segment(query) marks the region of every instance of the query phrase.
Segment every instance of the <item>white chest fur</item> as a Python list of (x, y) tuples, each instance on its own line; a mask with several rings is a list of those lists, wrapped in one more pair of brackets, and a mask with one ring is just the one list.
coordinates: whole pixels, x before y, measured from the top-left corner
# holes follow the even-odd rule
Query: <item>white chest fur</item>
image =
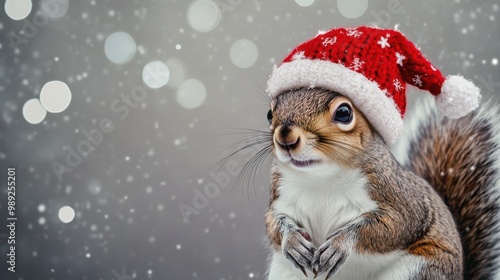
[(283, 170), (281, 184), (278, 189), (279, 196), (274, 205), (274, 209), (276, 213), (282, 213), (287, 215), (303, 226), (309, 233), (315, 245), (319, 246), (326, 240), (326, 236), (342, 226), (358, 217), (363, 213), (376, 209), (377, 205), (369, 196), (366, 189), (367, 179), (359, 170), (352, 169), (348, 170), (343, 170), (336, 168), (337, 170), (330, 171), (326, 176), (324, 172), (303, 172), (287, 169)]
[[(325, 172), (325, 170), (313, 170), (313, 172), (304, 173), (289, 169), (282, 170), (281, 184), (278, 189), (279, 195), (274, 205), (275, 212), (285, 214), (304, 227), (311, 236), (314, 245), (318, 247), (325, 242), (328, 235), (344, 225), (354, 220), (364, 213), (376, 209), (377, 205), (369, 196), (366, 188), (367, 180), (359, 170), (336, 170)], [(384, 255), (372, 254), (362, 255), (353, 253), (332, 280), (340, 279), (347, 280), (372, 279), (391, 280), (408, 279), (417, 272), (423, 262), (420, 258), (401, 251), (395, 251)], [(281, 252), (275, 252), (272, 257), (268, 273), (268, 280), (291, 280), (314, 279), (311, 272), (307, 278), (287, 260)], [(316, 279), (324, 279), (324, 274)]]

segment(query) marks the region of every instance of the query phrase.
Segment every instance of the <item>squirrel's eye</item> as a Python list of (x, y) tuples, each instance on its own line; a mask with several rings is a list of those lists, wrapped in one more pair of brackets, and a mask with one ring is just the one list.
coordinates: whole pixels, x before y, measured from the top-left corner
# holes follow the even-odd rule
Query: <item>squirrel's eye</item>
[(267, 119), (270, 125), (271, 125), (272, 121), (272, 116), (273, 118), (272, 113), (272, 112), (270, 109), (267, 114)]
[(341, 104), (337, 109), (334, 115), (333, 120), (336, 122), (347, 124), (351, 122), (353, 118), (353, 114), (352, 109), (348, 104), (344, 103), (345, 104)]

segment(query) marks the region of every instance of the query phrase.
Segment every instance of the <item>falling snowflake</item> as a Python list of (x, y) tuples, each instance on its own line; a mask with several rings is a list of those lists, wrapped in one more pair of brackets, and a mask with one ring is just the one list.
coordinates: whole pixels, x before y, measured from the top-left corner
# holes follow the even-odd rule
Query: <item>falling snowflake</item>
[(422, 87), (423, 82), (422, 84), (421, 76), (419, 75), (415, 75), (413, 79), (414, 86), (415, 85), (420, 87), (421, 85)]
[(346, 29), (347, 31), (347, 36), (356, 37), (354, 38), (359, 38), (363, 33), (359, 31), (355, 28), (350, 28)]
[(352, 63), (350, 67), (349, 68), (355, 71), (358, 71), (362, 66), (365, 62), (360, 60), (359, 58), (355, 58)]
[(397, 52), (394, 54), (396, 54), (397, 62), (398, 65), (403, 66), (403, 60), (407, 58), (403, 55)]
[(322, 43), (325, 48), (326, 46), (335, 44), (337, 40), (336, 36), (332, 38), (331, 37), (325, 38)]
[(398, 79), (395, 79), (393, 83), (394, 86), (397, 91), (401, 91), (399, 90), (403, 89), (403, 87), (401, 83)]
[(390, 36), (390, 34), (386, 34), (386, 37), (381, 37), (379, 41), (376, 43), (380, 45), (382, 49), (386, 47), (390, 47), (390, 44), (388, 43), (388, 39)]
[(298, 60), (305, 59), (305, 53), (306, 52), (303, 51), (295, 53), (292, 57), (292, 60)]

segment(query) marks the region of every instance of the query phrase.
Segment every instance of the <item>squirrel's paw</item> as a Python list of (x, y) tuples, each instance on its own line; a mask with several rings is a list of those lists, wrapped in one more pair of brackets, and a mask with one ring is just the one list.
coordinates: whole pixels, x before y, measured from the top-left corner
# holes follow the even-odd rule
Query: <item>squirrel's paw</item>
[(304, 274), (307, 278), (306, 268), (312, 271), (312, 267), (311, 264), (313, 259), (315, 248), (311, 241), (310, 235), (302, 228), (297, 228), (286, 234), (288, 235), (284, 238), (282, 246), (285, 257), (294, 264), (294, 266), (300, 269)]
[(334, 233), (328, 237), (326, 242), (321, 245), (316, 251), (313, 258), (312, 267), (315, 274), (315, 278), (322, 274), (327, 273), (326, 280), (336, 273), (345, 262), (347, 258), (351, 253), (352, 249), (352, 243), (350, 239), (346, 235), (338, 233)]

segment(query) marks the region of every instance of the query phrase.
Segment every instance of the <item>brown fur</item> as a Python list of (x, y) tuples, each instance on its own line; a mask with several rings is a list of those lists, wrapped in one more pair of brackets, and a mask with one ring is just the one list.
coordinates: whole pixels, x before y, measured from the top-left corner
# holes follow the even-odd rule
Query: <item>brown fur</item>
[(462, 238), (465, 256), (465, 279), (490, 279), (492, 271), (497, 268), (494, 258), (498, 252), (498, 240), (493, 239), (497, 225), (499, 210), (496, 204), (497, 197), (492, 196), (491, 189), (494, 185), (494, 181), (499, 175), (493, 165), (498, 159), (492, 157), (499, 145), (493, 141), (492, 119), (482, 118), (489, 113), (483, 110), (458, 120), (450, 120), (434, 115), (429, 117), (430, 121), (421, 126), (417, 137), (418, 141), (413, 141), (410, 147), (409, 168), (432, 184), (449, 207), (456, 221)]
[(372, 199), (378, 202), (380, 210), (375, 213), (366, 213), (367, 219), (376, 222), (360, 229), (358, 238), (357, 249), (361, 252), (387, 253), (393, 250), (402, 249), (412, 254), (424, 257), (429, 263), (439, 268), (443, 274), (452, 279), (460, 279), (462, 274), (462, 250), (459, 236), (455, 224), (449, 211), (439, 196), (427, 182), (401, 167), (392, 156), (381, 139), (378, 138), (367, 147), (366, 153), (361, 159), (362, 168), (370, 180), (369, 191)]
[[(351, 166), (353, 158), (363, 150), (364, 140), (366, 138), (373, 137), (370, 125), (359, 111), (353, 106), (356, 124), (350, 131), (344, 131), (337, 126), (332, 124), (332, 116), (336, 108), (342, 103), (347, 102), (352, 105), (349, 99), (329, 91), (320, 89), (303, 89), (299, 92), (292, 92), (280, 95), (272, 101), (271, 106), (274, 109), (272, 131), (274, 135), (275, 145), (277, 140), (281, 142), (290, 142), (290, 139), (300, 137), (306, 141), (311, 141), (316, 142), (316, 148), (329, 157), (324, 160), (337, 163), (342, 166), (347, 167)], [(284, 123), (291, 123), (291, 133), (287, 134), (285, 139), (280, 133)], [(331, 145), (332, 141), (339, 145)]]
[[(354, 244), (355, 250), (361, 253), (372, 253), (383, 254), (398, 250), (404, 250), (411, 254), (422, 257), (427, 261), (416, 279), (434, 279), (431, 277), (444, 277), (448, 279), (461, 279), (463, 275), (462, 248), (459, 234), (451, 213), (439, 195), (424, 179), (401, 167), (391, 154), (381, 138), (364, 117), (354, 106), (355, 123), (353, 127), (346, 130), (332, 122), (332, 114), (341, 102), (351, 102), (346, 98), (324, 89), (297, 89), (280, 95), (271, 102), (273, 118), (271, 127), (275, 149), (283, 149), (279, 143), (292, 143), (299, 138), (298, 145), (287, 151), (301, 150), (300, 144), (309, 140), (324, 156), (322, 160), (336, 163), (345, 168), (354, 167), (362, 170), (369, 180), (368, 189), (369, 195), (378, 205), (378, 210), (364, 214), (362, 221), (348, 228), (346, 233), (356, 237)], [(272, 176), (271, 202), (266, 218), (266, 227), (269, 238), (275, 249), (280, 250), (282, 235), (277, 217), (281, 214), (274, 212), (273, 203), (279, 196), (278, 190), (280, 173), (275, 169)], [(426, 146), (413, 148), (425, 154), (419, 158), (426, 159), (428, 154), (433, 152), (433, 142)], [(454, 158), (450, 161), (467, 161), (463, 155), (459, 158)], [(451, 197), (444, 200), (454, 199)]]
[[(265, 219), (266, 217), (266, 230), (269, 239), (273, 247), (277, 250), (279, 249), (281, 245), (282, 237), (279, 231), (279, 226), (276, 219), (274, 211), (272, 209), (272, 202), (276, 200), (279, 195), (276, 187), (271, 188), (271, 197), (270, 201), (271, 201), (269, 210), (266, 214)], [(279, 186), (280, 175), (278, 172), (273, 172), (271, 179), (271, 186)]]

